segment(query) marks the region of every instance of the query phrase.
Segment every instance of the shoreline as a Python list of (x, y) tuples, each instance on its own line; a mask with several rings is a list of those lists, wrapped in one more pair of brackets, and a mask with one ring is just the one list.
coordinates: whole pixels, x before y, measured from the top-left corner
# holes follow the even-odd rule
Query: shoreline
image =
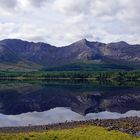
[(101, 119), (92, 120), (80, 121), (76, 121), (60, 123), (44, 125), (31, 126), (33, 125), (26, 126), (20, 127), (22, 126), (16, 127), (1, 127), (0, 129), (0, 133), (17, 133), (40, 132), (52, 130), (58, 130), (69, 129), (76, 128), (82, 126), (89, 125), (105, 127), (108, 131), (115, 130), (116, 130), (127, 133), (132, 135), (139, 136), (140, 136), (140, 117), (125, 117), (127, 118), (113, 119), (107, 119), (99, 120)]

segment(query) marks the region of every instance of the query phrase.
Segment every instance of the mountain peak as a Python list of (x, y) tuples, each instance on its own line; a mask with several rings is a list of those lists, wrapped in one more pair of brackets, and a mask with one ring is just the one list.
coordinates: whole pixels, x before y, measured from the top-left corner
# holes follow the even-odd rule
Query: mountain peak
[(88, 40), (84, 38), (84, 39), (79, 40), (78, 43), (86, 44), (88, 41)]

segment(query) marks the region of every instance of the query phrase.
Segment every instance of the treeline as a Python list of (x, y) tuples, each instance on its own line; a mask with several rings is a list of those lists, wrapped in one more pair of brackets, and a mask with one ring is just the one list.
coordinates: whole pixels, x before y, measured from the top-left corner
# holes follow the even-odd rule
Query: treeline
[(64, 71), (56, 72), (58, 71), (50, 72), (46, 71), (28, 72), (14, 72), (4, 71), (0, 71), (0, 79), (90, 79), (102, 81), (109, 80), (123, 81), (126, 80), (133, 81), (140, 80), (140, 71), (133, 71), (123, 72), (125, 71), (119, 72), (103, 72), (81, 71)]

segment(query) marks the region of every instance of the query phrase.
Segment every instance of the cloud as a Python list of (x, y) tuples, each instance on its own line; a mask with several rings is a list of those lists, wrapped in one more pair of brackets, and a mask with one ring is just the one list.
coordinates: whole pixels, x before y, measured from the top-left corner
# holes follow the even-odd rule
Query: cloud
[(70, 1), (62, 0), (17, 0), (0, 0), (0, 17), (1, 15), (0, 24), (0, 35), (1, 33), (0, 39), (9, 37), (25, 39), (35, 41), (45, 41), (52, 44), (59, 46), (61, 45), (65, 45), (82, 38), (86, 38), (90, 40), (95, 40), (105, 42), (112, 42), (122, 40), (127, 41), (130, 43), (140, 43), (140, 25), (139, 27), (140, 19), (140, 0), (105, 0), (107, 1), (101, 0), (68, 0)]
[(60, 12), (68, 14), (74, 14), (72, 15), (77, 14), (83, 14), (88, 13), (89, 5), (89, 4), (91, 0), (75, 0), (77, 1), (73, 0), (68, 0), (70, 1), (62, 0), (54, 0), (53, 7), (54, 9)]
[(35, 6), (36, 7), (44, 6), (42, 5), (48, 1), (49, 0), (30, 0), (31, 5)]
[(44, 41), (45, 35), (45, 33), (43, 33), (44, 29), (45, 28), (37, 28), (35, 25), (31, 24), (23, 24), (7, 23), (3, 23), (5, 24), (0, 24), (0, 32), (3, 33), (0, 38), (2, 39), (3, 38), (21, 38), (23, 39), (32, 41), (33, 40)]
[(90, 16), (94, 18), (97, 18), (105, 20), (117, 20), (124, 21), (129, 20), (133, 21), (134, 20), (138, 20), (139, 22), (140, 16), (139, 14), (140, 10), (140, 1), (138, 0), (114, 0), (105, 0), (107, 1), (101, 0), (76, 0), (78, 1), (72, 0), (68, 1), (64, 0), (54, 0), (54, 2), (53, 7), (59, 12), (67, 14), (72, 14), (76, 16), (77, 15), (83, 14), (86, 16)]
[(30, 9), (32, 12), (32, 8), (40, 8), (50, 1), (51, 0), (23, 0), (25, 1), (18, 0), (19, 6), (21, 10), (28, 9)]
[(8, 9), (14, 9), (17, 5), (17, 0), (0, 0), (0, 8), (1, 8), (5, 9), (6, 7), (6, 11)]
[(43, 5), (47, 3), (51, 0), (0, 0), (0, 9), (3, 13), (0, 14), (4, 15), (4, 13), (5, 13), (13, 14), (14, 11), (14, 14), (18, 14), (15, 12), (19, 12), (21, 13), (26, 11), (31, 12), (29, 11), (33, 11), (34, 8), (39, 8), (43, 6), (45, 6)]

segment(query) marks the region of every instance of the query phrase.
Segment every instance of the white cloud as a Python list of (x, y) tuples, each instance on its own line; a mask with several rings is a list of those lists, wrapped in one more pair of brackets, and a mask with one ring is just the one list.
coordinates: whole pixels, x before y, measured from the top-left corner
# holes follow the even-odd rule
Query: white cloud
[(86, 0), (52, 0), (6, 0), (0, 0), (0, 39), (11, 37), (12, 38), (18, 38), (30, 40), (35, 41), (45, 41), (52, 44), (56, 44), (57, 46), (67, 44), (80, 39), (83, 38), (105, 42), (117, 41), (122, 40), (127, 41), (131, 43), (140, 43), (140, 14), (139, 16), (140, 8), (140, 1), (138, 0)]

